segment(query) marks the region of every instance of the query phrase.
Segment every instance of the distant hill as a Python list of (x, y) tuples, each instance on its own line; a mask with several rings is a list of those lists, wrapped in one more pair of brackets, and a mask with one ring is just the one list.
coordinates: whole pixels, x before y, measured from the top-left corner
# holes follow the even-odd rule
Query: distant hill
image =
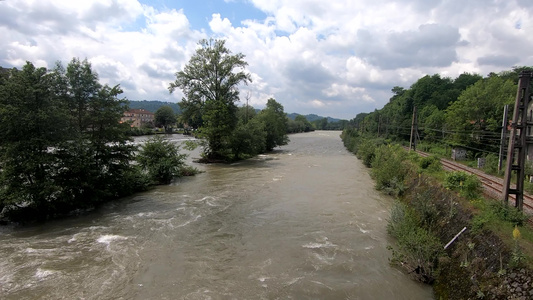
[[(329, 123), (333, 123), (341, 121), (341, 119), (334, 118), (328, 117), (319, 116), (315, 114), (307, 114), (309, 115), (305, 115), (306, 119), (310, 122), (323, 119), (323, 118), (327, 118), (328, 122)], [(297, 117), (296, 116), (301, 115), (302, 114), (294, 113), (290, 113), (292, 114), (287, 114), (288, 117), (293, 120)]]
[(145, 109), (153, 113), (155, 113), (160, 107), (165, 106), (169, 106), (173, 109), (175, 113), (180, 113), (181, 111), (178, 104), (177, 103), (169, 102), (165, 102), (154, 100), (149, 100), (151, 101), (146, 100), (138, 101), (133, 100), (129, 100), (129, 108), (132, 109)]
[[(170, 106), (176, 113), (180, 113), (181, 109), (177, 103), (170, 102), (166, 102), (155, 100), (143, 100), (141, 101), (129, 100), (129, 107), (132, 109), (145, 109), (153, 113), (154, 113), (162, 106)], [(309, 122), (311, 122), (322, 119), (327, 117), (328, 123), (335, 123), (341, 121), (341, 119), (339, 119), (328, 117), (319, 116), (315, 114), (304, 115)], [(286, 115), (293, 120), (300, 114), (296, 113), (291, 113)], [(260, 109), (256, 109), (256, 113), (260, 111)]]

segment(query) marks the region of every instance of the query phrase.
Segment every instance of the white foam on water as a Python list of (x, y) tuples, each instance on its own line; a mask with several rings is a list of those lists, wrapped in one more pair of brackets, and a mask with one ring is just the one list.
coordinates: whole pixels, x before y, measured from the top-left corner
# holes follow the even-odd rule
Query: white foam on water
[(191, 223), (196, 222), (199, 218), (203, 217), (200, 215), (198, 215), (193, 218), (195, 219), (189, 220), (177, 226), (178, 227), (183, 227), (189, 225)]
[(139, 217), (150, 217), (154, 215), (156, 213), (152, 212), (141, 212), (136, 215)]
[(329, 289), (329, 290), (333, 290), (334, 289), (321, 282), (317, 281), (315, 281), (311, 280), (310, 282), (323, 286)]
[(212, 196), (206, 196), (201, 199), (195, 201), (197, 202), (200, 202), (212, 200), (216, 200), (216, 198)]
[(337, 247), (337, 245), (330, 242), (326, 240), (325, 243), (317, 243), (319, 242), (304, 244), (306, 245), (302, 245), (303, 248), (315, 249), (320, 248), (324, 248)]
[(92, 231), (104, 229), (107, 229), (107, 227), (103, 226), (91, 226), (87, 228)]
[(127, 237), (122, 236), (118, 235), (101, 235), (97, 240), (98, 243), (100, 243), (108, 245), (113, 241), (122, 240), (127, 240)]
[(82, 234), (81, 233), (77, 233), (73, 235), (72, 238), (71, 237), (68, 241), (69, 244), (77, 241), (78, 237)]
[(57, 273), (57, 271), (49, 270), (38, 268), (34, 276), (35, 277), (41, 280), (47, 277), (56, 273)]
[(285, 284), (285, 286), (289, 286), (294, 284), (298, 282), (299, 281), (305, 277), (297, 277), (295, 278), (294, 278), (289, 281)]
[(364, 230), (361, 226), (357, 225), (357, 227), (358, 227), (360, 232), (365, 234), (369, 232), (369, 230)]

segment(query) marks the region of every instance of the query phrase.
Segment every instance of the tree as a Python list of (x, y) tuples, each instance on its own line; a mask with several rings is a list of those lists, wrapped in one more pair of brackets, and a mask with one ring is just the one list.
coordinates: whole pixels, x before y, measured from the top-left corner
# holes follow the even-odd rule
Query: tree
[(253, 156), (264, 152), (266, 148), (266, 143), (267, 135), (265, 127), (266, 125), (257, 118), (253, 118), (245, 123), (246, 118), (240, 121), (233, 133), (232, 138), (232, 152), (236, 161), (246, 156)]
[(62, 187), (61, 200), (66, 207), (90, 207), (100, 202), (116, 197), (123, 192), (123, 184), (130, 185), (123, 178), (135, 171), (130, 162), (133, 158), (136, 147), (130, 144), (129, 127), (125, 124), (119, 123), (123, 113), (127, 108), (125, 100), (117, 98), (122, 92), (119, 85), (112, 87), (106, 85), (102, 86), (98, 81), (98, 74), (92, 70), (90, 63), (86, 60), (81, 61), (75, 57), (67, 66), (66, 71), (59, 63), (54, 71), (60, 95), (67, 104), (70, 114), (69, 139), (63, 142), (57, 153), (64, 166), (57, 172), (58, 184)]
[(312, 126), (305, 116), (301, 115), (297, 115), (294, 120), (298, 126), (299, 130), (298, 132), (308, 132), (311, 130)]
[[(251, 75), (243, 71), (247, 64), (244, 60), (244, 55), (240, 53), (232, 55), (230, 50), (225, 47), (225, 40), (201, 40), (198, 48), (183, 70), (176, 73), (176, 80), (168, 85), (171, 93), (177, 88), (181, 89), (185, 96), (180, 103), (185, 120), (201, 120), (200, 131), (207, 140), (207, 146), (203, 152), (208, 159), (223, 159), (227, 157), (231, 142), (232, 133), (237, 124), (237, 107), (235, 103), (239, 100), (238, 84), (251, 82)], [(237, 68), (241, 70), (236, 72)]]
[(169, 184), (173, 178), (182, 176), (185, 165), (186, 154), (181, 154), (179, 146), (158, 136), (150, 139), (142, 146), (136, 159), (142, 169), (146, 171), (151, 180), (159, 184)]
[(458, 100), (449, 106), (446, 111), (446, 122), (447, 130), (453, 131), (449, 139), (456, 144), (472, 147), (486, 149), (492, 145), (492, 151), (496, 151), (500, 141), (501, 120), (503, 112), (504, 105), (509, 104), (513, 104), (516, 91), (516, 85), (510, 80), (505, 80), (498, 76), (494, 76), (479, 81), (465, 90), (459, 97)]
[(35, 207), (42, 207), (55, 200), (60, 187), (53, 184), (50, 175), (55, 173), (56, 166), (58, 162), (52, 150), (64, 139), (67, 132), (65, 124), (65, 108), (51, 91), (52, 79), (45, 68), (37, 68), (28, 61), (20, 71), (13, 70), (0, 88), (0, 208), (6, 205), (23, 205)]
[(176, 116), (173, 110), (170, 106), (161, 106), (155, 113), (155, 120), (156, 126), (163, 126), (166, 132), (168, 133), (172, 131), (171, 126), (175, 124), (177, 120)]
[(5, 207), (11, 217), (17, 216), (21, 219), (44, 219), (65, 213), (78, 208), (90, 208), (101, 202), (131, 193), (144, 187), (136, 169), (130, 164), (135, 148), (130, 142), (128, 125), (119, 123), (125, 109), (125, 101), (116, 97), (122, 92), (119, 86), (112, 87), (99, 85), (97, 73), (92, 72), (89, 62), (73, 59), (65, 70), (59, 62), (51, 73), (44, 68), (36, 68), (29, 62), (19, 71), (13, 70), (0, 87), (0, 172), (0, 207)]
[(271, 98), (267, 102), (266, 108), (259, 113), (258, 118), (265, 124), (266, 134), (266, 150), (269, 151), (273, 150), (275, 147), (288, 144), (289, 139), (287, 135), (288, 125), (287, 118), (282, 105)]

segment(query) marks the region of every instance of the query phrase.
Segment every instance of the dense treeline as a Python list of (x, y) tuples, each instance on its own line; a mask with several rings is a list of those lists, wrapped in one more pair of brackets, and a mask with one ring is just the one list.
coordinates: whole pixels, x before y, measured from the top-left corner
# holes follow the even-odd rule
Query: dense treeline
[[(120, 122), (127, 100), (117, 98), (122, 92), (119, 85), (112, 87), (98, 83), (98, 77), (87, 60), (81, 61), (75, 58), (64, 68), (60, 62), (51, 70), (36, 67), (28, 61), (21, 70), (2, 70), (0, 82), (0, 205), (1, 217), (13, 220), (25, 220), (44, 219), (65, 214), (73, 210), (92, 208), (100, 203), (126, 195), (145, 188), (150, 184), (162, 182), (155, 172), (150, 172), (150, 163), (138, 165), (132, 164), (137, 148), (130, 143), (129, 126)], [(184, 159), (166, 145), (160, 145), (158, 155), (168, 155), (177, 158), (173, 163), (180, 162)], [(180, 175), (176, 170), (167, 170), (174, 175)]]
[[(454, 79), (442, 77), (438, 74), (425, 76), (421, 78), (407, 89), (397, 86), (392, 89), (393, 95), (388, 103), (381, 109), (368, 113), (361, 113), (349, 122), (349, 126), (357, 129), (363, 133), (396, 140), (409, 140), (414, 109), (416, 106), (418, 131), (417, 140), (432, 142), (444, 142), (449, 145), (465, 147), (475, 155), (483, 153), (497, 153), (500, 142), (501, 128), (504, 105), (513, 104), (516, 94), (519, 73), (524, 70), (533, 70), (533, 67), (516, 67), (509, 71), (502, 72), (498, 74), (492, 73), (485, 77), (476, 74), (464, 73)], [(509, 113), (512, 115), (512, 105)]]

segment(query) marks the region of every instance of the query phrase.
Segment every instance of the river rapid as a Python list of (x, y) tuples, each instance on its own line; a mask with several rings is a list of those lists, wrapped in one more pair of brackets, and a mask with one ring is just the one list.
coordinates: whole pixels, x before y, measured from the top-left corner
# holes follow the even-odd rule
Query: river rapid
[(250, 160), (228, 165), (193, 165), (205, 171), (197, 176), (177, 180), (170, 185), (157, 187), (149, 191), (110, 203), (89, 214), (27, 227), (0, 227), (0, 299), (433, 299), (432, 288), (414, 282), (399, 270), (389, 265), (390, 251), (385, 248), (393, 242), (386, 234), (386, 224), (392, 199), (377, 192), (366, 168), (344, 148), (338, 132), (318, 132), (290, 135), (291, 142), (275, 151)]

